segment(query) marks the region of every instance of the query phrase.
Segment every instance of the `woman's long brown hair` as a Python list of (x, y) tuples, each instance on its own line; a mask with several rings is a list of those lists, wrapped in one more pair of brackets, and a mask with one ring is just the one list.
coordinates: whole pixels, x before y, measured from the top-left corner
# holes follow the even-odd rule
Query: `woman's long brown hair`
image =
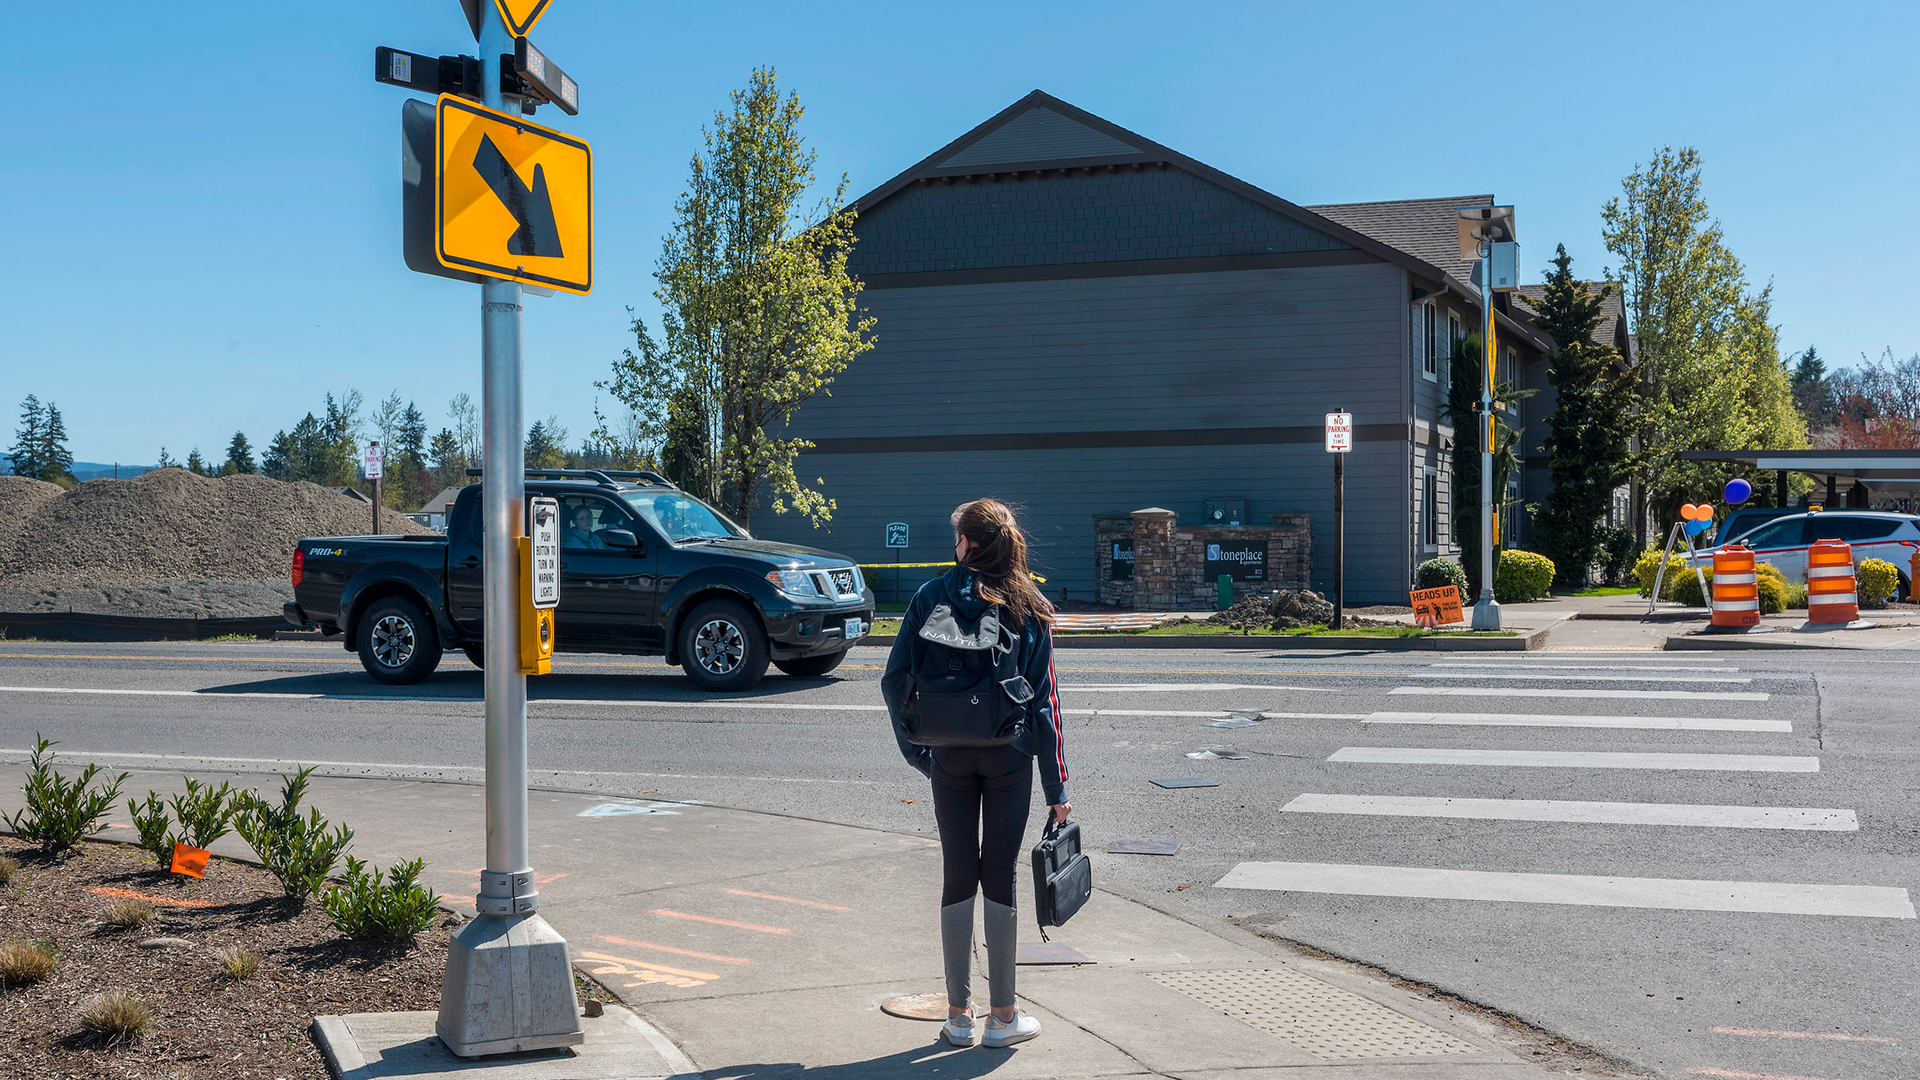
[(952, 513), (951, 520), (957, 537), (966, 537), (974, 545), (962, 564), (979, 575), (978, 593), (982, 599), (1005, 606), (1012, 614), (1013, 627), (1020, 630), (1028, 618), (1035, 618), (1044, 626), (1051, 626), (1054, 612), (1029, 573), (1027, 557), (1028, 545), (1011, 508), (996, 499), (986, 498), (961, 505)]

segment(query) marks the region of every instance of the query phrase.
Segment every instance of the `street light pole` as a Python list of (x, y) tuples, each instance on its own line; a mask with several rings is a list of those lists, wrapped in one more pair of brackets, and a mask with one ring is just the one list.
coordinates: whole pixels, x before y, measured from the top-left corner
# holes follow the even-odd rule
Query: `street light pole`
[[(522, 392), (522, 285), (490, 277), (482, 282), (483, 585), (486, 799), (486, 862), (475, 903), (477, 916), (452, 939), (436, 1031), (453, 1054), (466, 1057), (563, 1047), (584, 1042), (565, 940), (540, 917), (528, 842), (527, 685), (519, 656), (520, 564), (518, 538), (526, 532)], [(504, 110), (500, 58), (514, 53), (514, 42), (495, 4), (483, 4), (479, 47), (485, 105)]]
[(1473, 611), (1471, 625), (1474, 630), (1497, 630), (1501, 628), (1501, 618), (1493, 587), (1495, 568), (1493, 544), (1494, 510), (1492, 485), (1494, 476), (1493, 456), (1496, 431), (1493, 391), (1497, 361), (1493, 291), (1493, 244), (1491, 236), (1480, 238), (1481, 275), (1483, 378), (1480, 402), (1481, 482), (1480, 532), (1481, 562), (1481, 589)]

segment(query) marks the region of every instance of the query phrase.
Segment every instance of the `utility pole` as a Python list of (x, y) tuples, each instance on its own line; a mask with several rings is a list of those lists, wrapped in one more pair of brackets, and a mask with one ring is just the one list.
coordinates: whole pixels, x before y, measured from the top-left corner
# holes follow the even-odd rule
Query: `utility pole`
[[(576, 1045), (584, 1041), (565, 941), (537, 912), (540, 899), (530, 862), (528, 833), (527, 678), (520, 667), (519, 537), (526, 535), (522, 376), (522, 284), (486, 276), (481, 283), (483, 394), (483, 620), (486, 793), (486, 867), (481, 874), (476, 919), (460, 929), (452, 944), (436, 1030), (451, 1051), (465, 1057)], [(495, 110), (519, 112), (518, 96), (509, 105), (502, 91), (502, 57), (512, 59), (516, 43), (495, 3), (483, 3), (478, 48), (483, 104)]]
[(1482, 307), (1483, 380), (1479, 406), (1481, 454), (1481, 500), (1480, 515), (1481, 587), (1470, 624), (1474, 630), (1500, 630), (1501, 618), (1494, 592), (1494, 444), (1496, 432), (1494, 389), (1498, 354), (1494, 297), (1496, 288), (1514, 288), (1517, 259), (1512, 206), (1476, 206), (1458, 208), (1458, 236), (1461, 258), (1480, 259), (1480, 291)]

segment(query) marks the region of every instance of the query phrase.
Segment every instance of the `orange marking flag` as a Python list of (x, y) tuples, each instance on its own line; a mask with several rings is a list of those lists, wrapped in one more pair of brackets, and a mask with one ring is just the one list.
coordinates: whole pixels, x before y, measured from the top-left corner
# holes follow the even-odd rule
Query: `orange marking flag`
[(172, 853), (171, 872), (202, 879), (210, 857), (210, 851), (177, 842)]
[(1464, 622), (1464, 615), (1457, 586), (1448, 585), (1429, 589), (1413, 590), (1409, 594), (1417, 625), (1430, 628), (1451, 623)]

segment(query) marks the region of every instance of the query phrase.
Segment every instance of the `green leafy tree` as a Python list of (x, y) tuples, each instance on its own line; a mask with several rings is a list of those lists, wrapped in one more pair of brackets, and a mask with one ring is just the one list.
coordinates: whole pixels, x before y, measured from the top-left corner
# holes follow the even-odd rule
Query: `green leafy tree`
[[(1481, 585), (1480, 484), (1482, 419), (1478, 408), (1481, 392), (1483, 346), (1479, 334), (1470, 334), (1455, 342), (1446, 410), (1455, 432), (1451, 482), (1453, 535), (1472, 599), (1478, 600)], [(1518, 461), (1516, 450), (1522, 430), (1506, 422), (1505, 413), (1496, 413), (1493, 461), (1493, 491), (1504, 494)], [(1510, 403), (1531, 396), (1531, 391), (1522, 391), (1504, 380), (1494, 385), (1495, 401)]]
[(1832, 426), (1835, 419), (1835, 400), (1834, 387), (1824, 362), (1818, 355), (1816, 347), (1810, 345), (1806, 350), (1795, 357), (1790, 382), (1794, 403), (1809, 430), (1816, 431)]
[(257, 470), (250, 443), (243, 431), (236, 431), (229, 445), (226, 460), (220, 471), (222, 475), (247, 474), (254, 474)]
[(732, 112), (717, 114), (702, 154), (696, 154), (655, 274), (663, 313), (659, 340), (635, 317), (635, 340), (603, 387), (646, 418), (648, 440), (667, 443), (662, 459), (671, 474), (682, 461), (691, 487), (746, 526), (765, 489), (775, 513), (798, 511), (817, 525), (831, 518), (833, 499), (799, 481), (793, 461), (811, 444), (783, 433), (794, 412), (872, 345), (872, 321), (856, 307), (861, 286), (845, 269), (854, 237), (845, 176), (809, 221), (800, 208), (814, 181), (815, 152), (806, 148), (798, 130), (803, 111), (796, 93), (781, 99), (772, 68), (755, 69), (748, 87), (731, 94)]
[(1742, 264), (1725, 245), (1723, 229), (1711, 216), (1702, 191), (1700, 156), (1691, 148), (1665, 148), (1623, 180), (1623, 193), (1603, 207), (1603, 240), (1621, 263), (1619, 275), (1638, 344), (1637, 372), (1644, 420), (1640, 471), (1655, 521), (1675, 521), (1680, 503), (1711, 496), (1736, 470), (1730, 465), (1682, 460), (1685, 450), (1788, 449), (1806, 446), (1805, 429), (1792, 412), (1792, 397), (1770, 317), (1770, 288), (1751, 292)]
[(1556, 393), (1556, 409), (1549, 419), (1551, 433), (1545, 441), (1554, 486), (1535, 520), (1535, 537), (1543, 553), (1551, 559), (1562, 585), (1582, 585), (1588, 568), (1599, 559), (1602, 538), (1600, 528), (1611, 505), (1613, 492), (1630, 478), (1634, 462), (1630, 443), (1636, 424), (1634, 380), (1614, 347), (1595, 342), (1594, 335), (1603, 320), (1602, 303), (1612, 290), (1610, 284), (1595, 291), (1570, 273), (1571, 259), (1561, 245), (1546, 280), (1543, 295), (1535, 306), (1535, 323), (1553, 338), (1556, 349), (1548, 359), (1548, 379)]

